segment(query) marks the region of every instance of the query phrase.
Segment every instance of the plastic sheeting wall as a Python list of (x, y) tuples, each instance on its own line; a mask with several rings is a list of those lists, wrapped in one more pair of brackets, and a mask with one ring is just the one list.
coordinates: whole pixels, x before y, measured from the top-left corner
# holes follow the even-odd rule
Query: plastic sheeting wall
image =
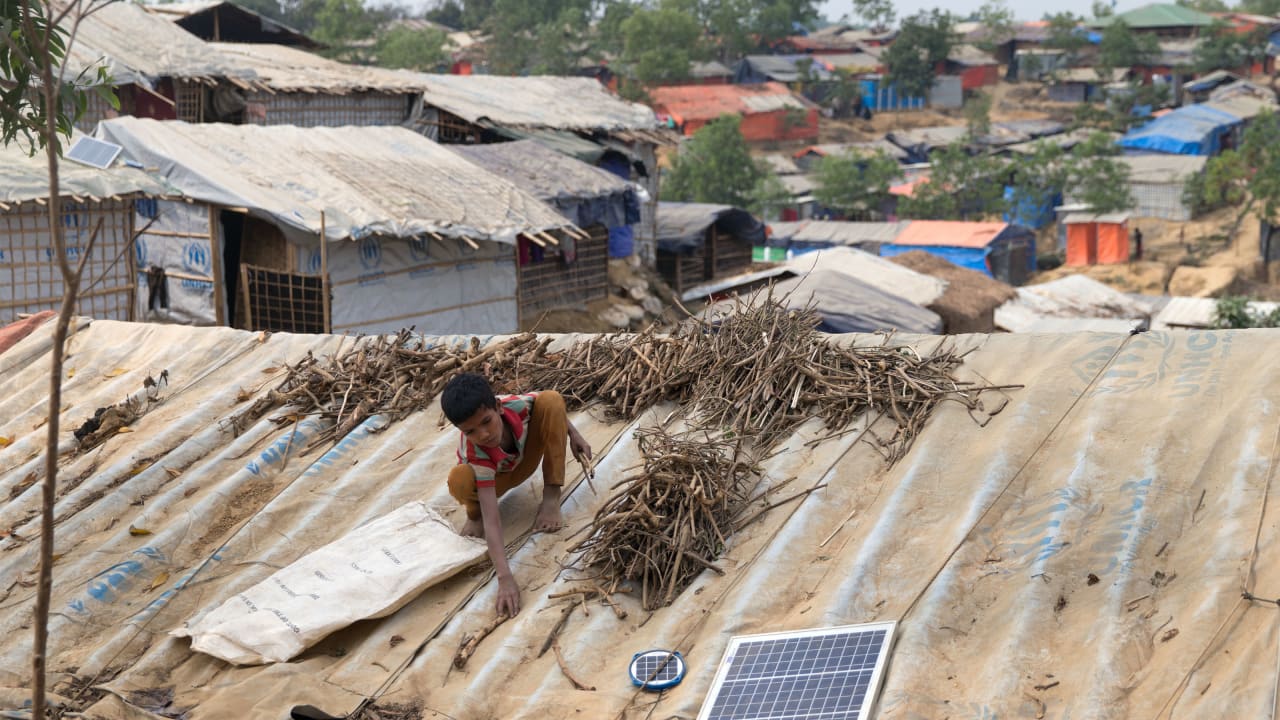
[[(68, 346), (77, 372), (65, 382), (64, 438), (98, 406), (119, 401), (159, 367), (170, 370), (165, 402), (93, 453), (63, 456), (49, 656), (58, 692), (66, 678), (95, 679), (108, 693), (86, 716), (108, 720), (151, 718), (125, 701), (165, 696), (193, 720), (277, 720), (301, 702), (344, 716), (370, 695), (456, 720), (572, 718), (694, 718), (731, 635), (889, 620), (900, 623), (876, 717), (882, 720), (986, 719), (1261, 718), (1273, 710), (1280, 617), (1273, 602), (1242, 600), (1242, 588), (1262, 598), (1280, 598), (1280, 486), (1275, 479), (1280, 332), (1269, 330), (1109, 334), (894, 337), (924, 354), (943, 344), (965, 354), (960, 379), (1025, 385), (983, 398), (988, 408), (1005, 406), (984, 428), (959, 404), (942, 402), (905, 458), (891, 468), (867, 440), (892, 430), (862, 418), (835, 438), (811, 420), (764, 463), (765, 483), (790, 483), (770, 499), (817, 488), (730, 537), (720, 573), (705, 572), (668, 607), (646, 614), (633, 593), (615, 597), (629, 615), (622, 621), (601, 604), (569, 618), (558, 638), (566, 666), (596, 692), (575, 691), (550, 653), (537, 653), (562, 614), (552, 595), (573, 586), (560, 569), (574, 534), (604, 505), (609, 487), (642, 461), (631, 431), (666, 422), (678, 430), (683, 410), (663, 404), (631, 423), (607, 423), (589, 411), (572, 416), (597, 453), (594, 488), (570, 465), (564, 497), (566, 531), (522, 537), (538, 511), (537, 489), (518, 487), (500, 502), (525, 609), (483, 641), (463, 672), (450, 668), (459, 640), (493, 618), (495, 584), (476, 572), (431, 588), (390, 617), (341, 630), (292, 663), (240, 669), (198, 654), (166, 632), (367, 521), (418, 498), (461, 522), (443, 479), (455, 459), (457, 431), (438, 427), (438, 404), (386, 427), (374, 417), (338, 444), (303, 452), (324, 422), (312, 416), (284, 428), (265, 417), (236, 436), (222, 421), (253, 401), (234, 399), (249, 378), (276, 379), (282, 364), (335, 352), (343, 339), (99, 321), (75, 333)], [(0, 541), (0, 684), (21, 688), (30, 674), (29, 614), (40, 486), (23, 480), (42, 463), (49, 324), (0, 356), (0, 433), (14, 441), (0, 452), (0, 526), (14, 531)], [(681, 651), (690, 667), (684, 683), (661, 694), (641, 693), (626, 678), (631, 654), (657, 647)], [(846, 336), (838, 341), (881, 344), (882, 337)]]
[[(414, 239), (370, 237), (357, 241), (343, 241), (331, 244), (328, 261), (332, 293), (331, 325), (334, 332), (389, 333), (410, 326), (428, 334), (483, 333), (508, 333), (518, 331), (515, 249), (509, 245), (487, 241), (478, 241), (479, 249), (473, 249), (461, 239)], [(320, 272), (320, 256), (317, 248), (300, 249), (300, 267), (303, 272)]]
[[(214, 283), (224, 279), (214, 277), (214, 267), (220, 267), (220, 258), (215, 258), (214, 252), (221, 253), (221, 238), (216, 249), (210, 246), (210, 207), (203, 204), (161, 200), (141, 200), (136, 203), (135, 227), (149, 229), (139, 235), (134, 246), (138, 288), (135, 318), (140, 321), (178, 323), (192, 325), (214, 325), (218, 323)], [(167, 278), (169, 308), (148, 309), (150, 290), (146, 270), (153, 265), (180, 275)]]
[(291, 92), (274, 93), (258, 92), (249, 93), (247, 97), (248, 107), (245, 114), (245, 123), (259, 125), (293, 125), (301, 127), (340, 126), (401, 125), (408, 119), (410, 103), (418, 95), (374, 92), (339, 94)]

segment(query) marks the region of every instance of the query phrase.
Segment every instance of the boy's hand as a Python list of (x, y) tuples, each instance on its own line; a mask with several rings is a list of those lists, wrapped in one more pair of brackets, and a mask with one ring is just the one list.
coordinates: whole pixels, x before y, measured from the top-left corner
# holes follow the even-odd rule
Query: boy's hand
[(505, 577), (499, 576), (498, 581), (498, 589), (496, 601), (496, 611), (498, 615), (509, 616), (515, 616), (520, 611), (520, 590), (513, 577), (509, 575)]
[(574, 429), (569, 432), (570, 447), (571, 451), (575, 457), (580, 457), (589, 460), (592, 458), (592, 450), (589, 443)]

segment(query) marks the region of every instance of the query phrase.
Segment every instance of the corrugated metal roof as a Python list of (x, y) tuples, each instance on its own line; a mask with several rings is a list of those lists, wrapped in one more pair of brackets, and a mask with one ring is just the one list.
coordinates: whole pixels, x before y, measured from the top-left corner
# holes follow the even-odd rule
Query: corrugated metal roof
[(779, 179), (785, 188), (794, 196), (810, 193), (818, 187), (818, 183), (812, 176), (797, 174), (779, 176)]
[(124, 146), (126, 153), (190, 197), (222, 206), (246, 208), (274, 219), (281, 227), (318, 236), (324, 211), (327, 238), (337, 240), (378, 235), (413, 237), (431, 232), (450, 237), (462, 236), (514, 243), (517, 233), (568, 226), (565, 218), (528, 192), (410, 130), (397, 127), (314, 127), (197, 124), (124, 117), (101, 122), (98, 135)]
[(643, 105), (625, 101), (612, 94), (595, 79), (579, 77), (538, 76), (515, 77), (486, 75), (449, 75), (427, 74), (419, 76), (425, 80), (424, 103), (447, 111), (470, 122), (488, 121), (496, 125), (524, 128), (540, 128), (570, 130), (631, 131), (657, 130), (658, 122), (651, 109)]
[(772, 153), (758, 157), (758, 161), (763, 164), (773, 173), (779, 175), (793, 175), (801, 173), (801, 169), (790, 156), (778, 153)]
[(823, 63), (829, 70), (842, 69), (858, 72), (873, 72), (882, 64), (879, 57), (864, 52), (851, 53), (827, 54), (816, 56), (817, 61)]
[(984, 248), (992, 242), (1008, 227), (1008, 223), (919, 220), (913, 220), (892, 242), (898, 245)]
[(948, 61), (958, 64), (972, 67), (974, 66), (997, 65), (998, 61), (994, 56), (972, 45), (964, 44), (958, 44), (953, 46), (947, 57)]
[(1096, 214), (1086, 213), (1072, 213), (1065, 216), (1061, 221), (1062, 224), (1097, 223), (1110, 224), (1121, 224), (1127, 222), (1130, 217), (1128, 213), (1119, 213)]
[(1274, 99), (1267, 100), (1247, 95), (1236, 95), (1217, 99), (1211, 99), (1203, 104), (1209, 107), (1224, 112), (1245, 120), (1251, 119), (1264, 112), (1275, 112), (1278, 106)]
[(1130, 183), (1169, 184), (1184, 184), (1187, 178), (1204, 170), (1208, 157), (1200, 156), (1157, 154), (1147, 154), (1143, 155), (1122, 155), (1115, 158), (1130, 168)]
[(824, 156), (851, 154), (870, 154), (878, 152), (882, 152), (890, 157), (900, 161), (909, 157), (909, 153), (898, 146), (884, 139), (879, 139), (871, 141), (846, 143), (824, 143), (810, 146), (795, 153), (795, 158), (811, 153)]
[(1132, 29), (1144, 29), (1186, 27), (1207, 27), (1213, 24), (1214, 17), (1188, 7), (1170, 3), (1156, 3), (1146, 5), (1126, 12), (1095, 19), (1090, 23), (1090, 27), (1105, 27), (1120, 21)]
[(961, 125), (954, 126), (942, 126), (900, 130), (896, 130), (887, 134), (886, 139), (902, 148), (910, 148), (921, 146), (931, 149), (943, 147), (962, 141), (968, 134), (968, 127)]
[(767, 112), (791, 108), (806, 109), (813, 105), (795, 96), (786, 86), (776, 82), (744, 85), (678, 86), (666, 86), (649, 89), (649, 95), (656, 110), (678, 118), (681, 122), (708, 120), (713, 120), (723, 114), (746, 114)]
[(712, 60), (713, 61), (699, 61), (691, 63), (690, 68), (690, 76), (696, 78), (728, 77), (732, 75), (732, 70), (720, 62)]
[(424, 76), (418, 73), (370, 66), (351, 65), (334, 61), (294, 47), (262, 43), (234, 43), (216, 42), (208, 44), (220, 53), (253, 70), (262, 85), (277, 91), (300, 91), (309, 92), (324, 91), (341, 93), (364, 90), (399, 93), (419, 93), (426, 87)]
[[(518, 488), (501, 501), (525, 608), (480, 644), (465, 672), (448, 669), (461, 639), (493, 618), (494, 583), (468, 573), (425, 591), (397, 612), (341, 630), (292, 663), (236, 668), (195, 653), (166, 632), (203, 614), (309, 552), (412, 500), (423, 500), (460, 522), (443, 480), (455, 460), (456, 430), (439, 428), (437, 404), (375, 434), (372, 421), (339, 446), (304, 455), (301, 447), (319, 426), (305, 419), (292, 431), (264, 419), (236, 438), (222, 422), (245, 405), (235, 395), (272, 386), (284, 363), (328, 354), (350, 339), (96, 321), (70, 340), (72, 375), (65, 383), (62, 440), (94, 410), (138, 389), (146, 374), (169, 369), (165, 402), (95, 451), (63, 458), (49, 659), (56, 683), (75, 675), (107, 691), (88, 717), (141, 719), (148, 697), (161, 696), (199, 720), (277, 720), (304, 702), (343, 717), (368, 697), (452, 718), (695, 717), (731, 635), (896, 619), (899, 625), (879, 704), (880, 717), (1015, 717), (1044, 708), (1045, 717), (1155, 717), (1172, 705), (1185, 717), (1266, 717), (1274, 704), (1275, 608), (1241, 598), (1241, 590), (1272, 598), (1280, 581), (1274, 483), (1278, 332), (1070, 334), (1053, 339), (1011, 334), (892, 339), (928, 354), (942, 342), (965, 354), (961, 378), (1022, 385), (983, 402), (1004, 409), (981, 428), (958, 403), (942, 403), (902, 462), (887, 469), (861, 421), (831, 439), (816, 424), (805, 426), (762, 466), (769, 484), (799, 477), (773, 498), (824, 485), (729, 537), (721, 575), (706, 572), (668, 608), (645, 614), (633, 594), (617, 596), (625, 621), (600, 605), (570, 618), (558, 638), (566, 666), (597, 692), (573, 690), (551, 653), (537, 655), (562, 613), (552, 595), (571, 585), (559, 575), (571, 537), (603, 504), (608, 485), (641, 461), (632, 432), (683, 412), (668, 404), (634, 423), (607, 424), (588, 411), (572, 417), (598, 454), (594, 490), (571, 469), (564, 504), (569, 531), (519, 538), (537, 513), (536, 489)], [(0, 649), (9, 686), (27, 682), (39, 487), (23, 482), (42, 462), (50, 332), (46, 326), (0, 357), (0, 434), (13, 441), (0, 452), (5, 553), (0, 553), (6, 612), (0, 614)], [(625, 676), (631, 654), (657, 647), (683, 652), (690, 671), (681, 686), (659, 694), (640, 693)], [(882, 343), (882, 337), (845, 337), (840, 341)]]
[(827, 243), (852, 246), (864, 243), (884, 243), (893, 242), (911, 221), (889, 222), (858, 222), (815, 220), (802, 220), (804, 221), (770, 223), (771, 236), (770, 240), (771, 244), (794, 242), (805, 243)]

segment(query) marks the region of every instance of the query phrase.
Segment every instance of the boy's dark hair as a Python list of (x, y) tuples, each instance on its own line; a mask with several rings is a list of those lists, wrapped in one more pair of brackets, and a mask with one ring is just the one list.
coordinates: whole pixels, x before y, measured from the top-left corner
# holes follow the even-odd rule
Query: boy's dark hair
[(457, 425), (465, 421), (481, 409), (487, 407), (496, 407), (497, 400), (489, 383), (484, 376), (474, 373), (463, 373), (455, 376), (448, 381), (441, 394), (441, 407), (446, 417), (452, 424)]

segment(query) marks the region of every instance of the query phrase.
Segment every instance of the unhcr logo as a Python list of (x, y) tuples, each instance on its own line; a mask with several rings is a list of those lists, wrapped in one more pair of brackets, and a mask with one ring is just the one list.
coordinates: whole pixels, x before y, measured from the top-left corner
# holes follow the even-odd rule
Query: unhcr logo
[(210, 260), (208, 248), (202, 244), (193, 242), (186, 245), (184, 249), (183, 260), (185, 269), (189, 272), (207, 275), (210, 271)]
[(321, 251), (318, 249), (311, 251), (307, 263), (308, 272), (312, 274), (319, 274), (322, 269), (322, 264)]
[(381, 265), (382, 259), (382, 253), (380, 241), (374, 238), (367, 238), (361, 241), (359, 248), (360, 260), (363, 267), (368, 270), (372, 270), (377, 268)]

